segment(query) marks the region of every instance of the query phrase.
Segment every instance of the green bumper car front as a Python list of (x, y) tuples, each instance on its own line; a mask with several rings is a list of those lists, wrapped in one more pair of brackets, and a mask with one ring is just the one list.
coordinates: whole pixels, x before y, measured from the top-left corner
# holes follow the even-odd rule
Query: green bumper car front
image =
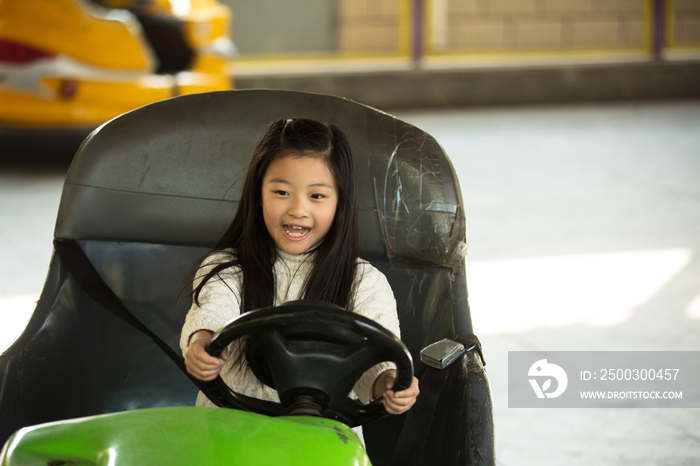
[(337, 421), (317, 417), (295, 416), (273, 418), (257, 414), (229, 409), (189, 407), (171, 407), (139, 410), (62, 421), (24, 428), (15, 433), (6, 443), (0, 456), (2, 466), (37, 465), (105, 466), (128, 465), (256, 465), (273, 464), (279, 466), (290, 465), (369, 465), (370, 463), (360, 440), (350, 428)]

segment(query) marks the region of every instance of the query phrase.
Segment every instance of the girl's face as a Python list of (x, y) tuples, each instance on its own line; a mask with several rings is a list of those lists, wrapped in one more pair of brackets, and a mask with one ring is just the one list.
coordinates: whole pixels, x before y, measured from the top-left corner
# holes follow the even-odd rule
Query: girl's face
[(302, 156), (292, 153), (281, 156), (271, 163), (263, 179), (262, 188), (262, 204), (264, 221), (268, 231), (279, 248), (290, 254), (301, 254), (318, 244), (328, 232), (333, 222), (338, 201), (338, 192), (335, 180), (322, 157), (312, 156)]

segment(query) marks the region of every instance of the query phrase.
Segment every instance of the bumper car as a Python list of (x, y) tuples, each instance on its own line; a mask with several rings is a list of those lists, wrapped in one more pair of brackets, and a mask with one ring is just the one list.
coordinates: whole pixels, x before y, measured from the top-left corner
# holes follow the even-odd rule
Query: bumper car
[(0, 127), (24, 129), (55, 130), (92, 129), (121, 114), (146, 104), (179, 95), (230, 89), (231, 83), (228, 67), (236, 48), (229, 37), (230, 10), (214, 0), (0, 0)]
[[(439, 144), (423, 130), (390, 115), (340, 97), (290, 91), (240, 90), (182, 96), (151, 104), (120, 116), (92, 132), (76, 154), (66, 177), (55, 230), (54, 250), (44, 290), (26, 330), (0, 358), (0, 442), (4, 442), (0, 465), (165, 464), (490, 465), (495, 464), (492, 402), (482, 351), (472, 329), (464, 266), (466, 249), (465, 220), (459, 184), (451, 163)], [(178, 346), (180, 331), (190, 303), (176, 297), (184, 288), (184, 277), (227, 228), (236, 208), (248, 160), (267, 122), (286, 117), (305, 117), (337, 125), (346, 133), (356, 155), (362, 257), (384, 272), (394, 290), (402, 332), (402, 341), (375, 323), (323, 303), (302, 301), (244, 314), (215, 334), (210, 349), (214, 353), (239, 336), (287, 342), (265, 354), (283, 404), (270, 404), (234, 393), (215, 383), (211, 393), (232, 409), (193, 407), (198, 388), (183, 371)], [(354, 380), (337, 386), (328, 380), (352, 379), (380, 359), (396, 361), (401, 382), (419, 376), (421, 393), (414, 408), (399, 416), (385, 416), (381, 404), (360, 405), (346, 396)], [(363, 424), (365, 447), (350, 427)], [(308, 402), (308, 387), (324, 395)]]

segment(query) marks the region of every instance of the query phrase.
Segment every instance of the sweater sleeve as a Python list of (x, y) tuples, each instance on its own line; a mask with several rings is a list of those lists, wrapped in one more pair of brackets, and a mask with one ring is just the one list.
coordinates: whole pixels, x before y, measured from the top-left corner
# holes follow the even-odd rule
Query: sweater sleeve
[[(400, 330), (396, 302), (393, 292), (384, 274), (367, 262), (363, 261), (358, 264), (358, 280), (356, 288), (353, 312), (362, 315), (375, 321), (400, 338)], [(397, 368), (393, 362), (383, 362), (366, 371), (355, 385), (353, 391), (362, 403), (369, 403), (375, 380), (384, 371)]]
[[(180, 345), (183, 355), (186, 351), (192, 334), (200, 330), (217, 331), (232, 319), (240, 314), (240, 271), (235, 267), (229, 267), (210, 278), (201, 290), (198, 299), (199, 305), (193, 302), (185, 320), (181, 334)], [(207, 257), (200, 266), (195, 275), (193, 286), (195, 289), (204, 278), (215, 266), (231, 259), (231, 253), (223, 251)]]

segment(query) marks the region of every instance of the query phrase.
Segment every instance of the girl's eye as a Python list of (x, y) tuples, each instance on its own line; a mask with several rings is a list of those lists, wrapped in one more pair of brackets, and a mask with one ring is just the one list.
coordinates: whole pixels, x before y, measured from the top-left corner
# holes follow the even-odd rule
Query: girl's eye
[(274, 193), (279, 195), (284, 196), (288, 194), (286, 191), (282, 190), (278, 190), (274, 191)]
[(311, 197), (313, 199), (321, 199), (325, 198), (325, 196), (321, 194), (312, 194)]

